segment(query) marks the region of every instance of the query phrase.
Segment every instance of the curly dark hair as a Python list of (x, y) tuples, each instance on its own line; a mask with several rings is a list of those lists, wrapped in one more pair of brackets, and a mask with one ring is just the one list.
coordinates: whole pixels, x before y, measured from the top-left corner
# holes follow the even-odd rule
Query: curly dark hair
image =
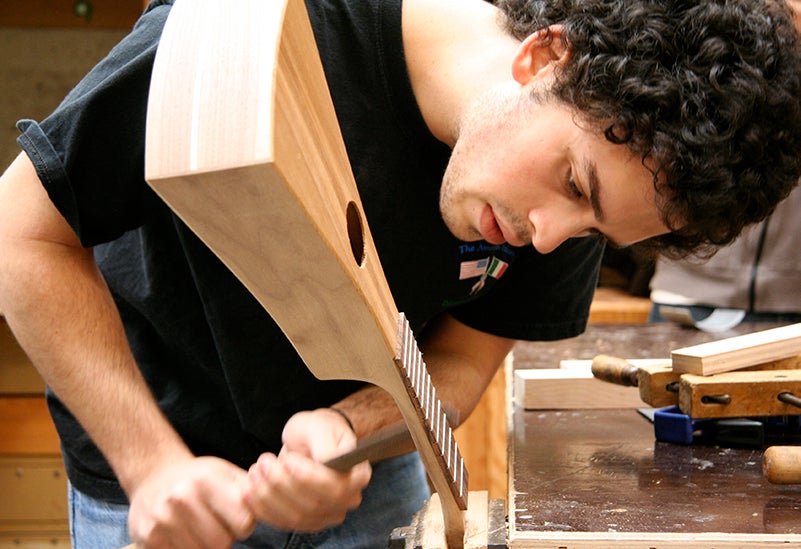
[(600, 128), (609, 141), (626, 146), (651, 166), (664, 220), (672, 232), (647, 241), (652, 250), (674, 257), (711, 251), (734, 240), (746, 225), (762, 220), (789, 194), (801, 175), (801, 45), (789, 11), (781, 0), (495, 0), (504, 15), (506, 29), (521, 40), (533, 32), (557, 23), (563, 25), (563, 38), (571, 50), (570, 60), (559, 70), (551, 94), (575, 108), (580, 118)]

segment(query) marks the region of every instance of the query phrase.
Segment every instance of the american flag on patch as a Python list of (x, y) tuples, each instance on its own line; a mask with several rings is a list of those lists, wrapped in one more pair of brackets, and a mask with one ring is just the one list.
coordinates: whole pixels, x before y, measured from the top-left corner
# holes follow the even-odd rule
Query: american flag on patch
[(461, 262), (460, 267), (460, 272), (459, 279), (461, 280), (483, 276), (486, 271), (490, 261), (489, 257), (478, 259), (479, 260)]

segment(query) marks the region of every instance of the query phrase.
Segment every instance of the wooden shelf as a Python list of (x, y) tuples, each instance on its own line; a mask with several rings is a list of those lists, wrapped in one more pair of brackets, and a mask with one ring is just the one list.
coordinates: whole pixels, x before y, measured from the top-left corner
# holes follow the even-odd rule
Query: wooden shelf
[(47, 28), (127, 29), (131, 28), (142, 12), (147, 3), (142, 0), (87, 0), (83, 3), (88, 7), (90, 15), (82, 16), (75, 7), (77, 3), (73, 1), (57, 0), (22, 0), (15, 2), (4, 0), (0, 5), (0, 26)]
[(635, 297), (620, 289), (604, 287), (596, 288), (595, 296), (590, 308), (589, 322), (593, 324), (610, 323), (646, 323), (652, 306), (650, 299), (645, 297)]

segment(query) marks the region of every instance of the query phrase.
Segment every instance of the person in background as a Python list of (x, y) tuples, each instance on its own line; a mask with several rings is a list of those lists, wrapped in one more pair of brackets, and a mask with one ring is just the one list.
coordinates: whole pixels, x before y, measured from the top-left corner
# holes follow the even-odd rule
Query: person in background
[(656, 260), (655, 271), (650, 283), (653, 306), (649, 321), (654, 322), (666, 320), (659, 310), (663, 306), (686, 308), (696, 322), (707, 318), (717, 309), (741, 311), (741, 321), (750, 322), (792, 323), (801, 322), (801, 256), (797, 239), (801, 232), (801, 189), (797, 187), (764, 222), (745, 228), (742, 235), (731, 244), (720, 249), (709, 259), (671, 260), (663, 257)]

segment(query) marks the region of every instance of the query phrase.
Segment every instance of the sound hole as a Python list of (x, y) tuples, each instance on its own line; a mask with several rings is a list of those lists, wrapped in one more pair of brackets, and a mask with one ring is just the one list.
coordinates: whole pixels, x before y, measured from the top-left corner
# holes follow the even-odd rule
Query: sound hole
[(360, 213), (355, 203), (351, 201), (348, 204), (346, 212), (347, 228), (352, 253), (357, 264), (361, 267), (365, 259), (364, 240), (364, 231)]

